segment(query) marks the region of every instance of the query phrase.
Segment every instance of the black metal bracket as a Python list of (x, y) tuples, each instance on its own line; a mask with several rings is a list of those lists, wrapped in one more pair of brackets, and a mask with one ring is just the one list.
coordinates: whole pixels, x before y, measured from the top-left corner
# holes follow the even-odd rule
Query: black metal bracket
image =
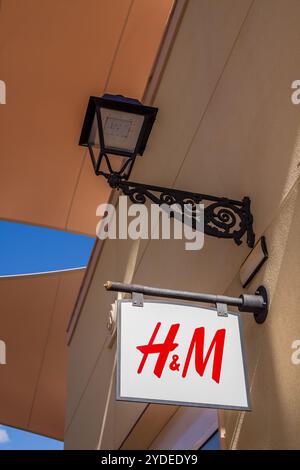
[(268, 294), (265, 287), (260, 285), (254, 294), (243, 294), (238, 297), (232, 297), (220, 295), (207, 294), (157, 288), (134, 284), (128, 284), (124, 283), (107, 281), (103, 286), (109, 291), (131, 293), (133, 297), (133, 305), (138, 306), (143, 306), (143, 295), (153, 296), (191, 301), (215, 304), (219, 316), (228, 316), (226, 306), (236, 306), (240, 312), (244, 312), (253, 313), (256, 323), (261, 324), (266, 320), (269, 307)]
[[(204, 234), (218, 238), (233, 239), (236, 244), (240, 245), (245, 234), (247, 245), (253, 249), (255, 242), (255, 235), (253, 229), (253, 218), (250, 207), (251, 202), (249, 197), (244, 197), (242, 201), (192, 192), (128, 181), (135, 162), (135, 158), (128, 158), (123, 161), (120, 169), (117, 171), (112, 168), (109, 157), (104, 153), (99, 153), (98, 159), (96, 159), (92, 147), (88, 146), (95, 173), (104, 176), (107, 180), (111, 188), (121, 190), (123, 194), (128, 196), (133, 203), (144, 204), (149, 200), (160, 206), (164, 204), (171, 206), (176, 204), (180, 206), (182, 210), (189, 204), (191, 212), (190, 220), (191, 224), (195, 229), (197, 214), (197, 204), (204, 204)], [(100, 170), (101, 162), (105, 162), (108, 172)]]
[(174, 189), (128, 181), (113, 173), (105, 176), (111, 188), (121, 190), (123, 194), (128, 196), (133, 203), (145, 204), (147, 199), (158, 205), (166, 204), (169, 206), (176, 204), (182, 206), (189, 204), (192, 210), (191, 215), (191, 220), (194, 226), (193, 220), (196, 213), (196, 204), (204, 203), (204, 234), (219, 238), (233, 239), (237, 245), (241, 245), (243, 236), (246, 234), (247, 245), (252, 249), (255, 243), (255, 235), (253, 231), (253, 218), (250, 208), (250, 198), (244, 197), (242, 201), (190, 192)]

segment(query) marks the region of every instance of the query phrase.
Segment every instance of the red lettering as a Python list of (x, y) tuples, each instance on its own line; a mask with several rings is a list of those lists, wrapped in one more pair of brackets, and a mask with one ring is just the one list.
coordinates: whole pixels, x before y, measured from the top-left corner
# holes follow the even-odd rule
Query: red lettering
[(140, 374), (142, 371), (149, 354), (159, 354), (154, 370), (154, 374), (159, 378), (161, 377), (166, 362), (168, 358), (169, 353), (173, 351), (178, 345), (178, 343), (174, 343), (175, 338), (179, 328), (180, 324), (173, 324), (170, 328), (165, 340), (163, 343), (154, 344), (155, 339), (161, 325), (161, 322), (158, 322), (150, 339), (149, 343), (145, 345), (137, 346), (137, 349), (144, 355), (139, 366), (137, 373)]
[(195, 367), (198, 374), (202, 377), (205, 371), (208, 361), (214, 347), (214, 357), (213, 364), (212, 377), (215, 382), (219, 383), (220, 379), (224, 345), (226, 329), (221, 329), (216, 332), (204, 360), (203, 361), (204, 353), (204, 335), (205, 331), (203, 326), (199, 328), (195, 329), (194, 333), (188, 352), (184, 366), (182, 377), (186, 377), (192, 353), (195, 347)]

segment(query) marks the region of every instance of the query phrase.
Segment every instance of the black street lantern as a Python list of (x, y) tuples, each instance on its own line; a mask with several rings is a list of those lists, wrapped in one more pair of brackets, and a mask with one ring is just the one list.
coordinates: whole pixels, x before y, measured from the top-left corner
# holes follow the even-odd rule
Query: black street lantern
[[(241, 245), (245, 233), (247, 237), (247, 245), (253, 249), (255, 241), (255, 235), (253, 231), (253, 218), (250, 208), (250, 197), (245, 197), (241, 200), (190, 192), (129, 181), (128, 180), (137, 155), (143, 155), (158, 109), (143, 105), (137, 100), (120, 96), (105, 94), (102, 98), (90, 97), (81, 134), (79, 145), (88, 147), (96, 175), (101, 175), (106, 178), (111, 188), (121, 190), (134, 203), (144, 204), (148, 199), (159, 205), (166, 204), (170, 206), (177, 204), (183, 209), (186, 204), (192, 205), (191, 219), (193, 226), (197, 217), (196, 210), (198, 204), (204, 204), (204, 233), (213, 237), (233, 239), (237, 245)], [(118, 161), (119, 165), (113, 169), (112, 161), (115, 156), (124, 157)]]
[[(144, 106), (137, 100), (117, 95), (104, 94), (101, 98), (94, 97), (90, 97), (85, 117), (80, 139), (79, 145), (88, 147), (91, 157), (96, 175), (103, 175), (108, 177), (112, 174), (117, 175), (123, 179), (128, 179), (137, 155), (143, 155), (158, 109), (148, 106)], [(127, 157), (117, 171), (113, 171), (110, 156), (118, 156)], [(108, 172), (104, 172), (100, 165), (104, 157), (107, 166)]]

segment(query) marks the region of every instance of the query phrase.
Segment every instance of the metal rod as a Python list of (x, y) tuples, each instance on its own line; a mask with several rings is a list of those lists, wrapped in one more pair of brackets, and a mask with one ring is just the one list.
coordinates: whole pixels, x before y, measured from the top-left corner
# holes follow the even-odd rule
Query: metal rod
[(135, 292), (140, 293), (151, 296), (163, 297), (201, 302), (212, 303), (225, 303), (228, 305), (236, 306), (240, 306), (244, 303), (241, 298), (223, 296), (221, 295), (216, 295), (174, 290), (150, 287), (134, 284), (127, 284), (118, 282), (114, 282), (108, 281), (104, 286), (106, 290), (113, 291), (131, 293)]
[(113, 291), (129, 293), (140, 293), (145, 295), (169, 298), (215, 304), (219, 303), (238, 307), (239, 311), (253, 313), (257, 322), (262, 323), (266, 318), (268, 307), (267, 293), (263, 286), (259, 287), (254, 295), (244, 294), (239, 297), (232, 297), (221, 295), (217, 295), (175, 290), (150, 287), (136, 284), (128, 284), (124, 283), (107, 281), (103, 286), (109, 291)]

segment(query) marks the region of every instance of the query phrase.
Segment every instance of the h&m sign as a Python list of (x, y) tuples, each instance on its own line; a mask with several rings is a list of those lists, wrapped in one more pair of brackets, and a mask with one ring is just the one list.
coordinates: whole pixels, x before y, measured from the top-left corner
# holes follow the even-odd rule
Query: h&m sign
[(117, 378), (117, 400), (175, 404), (195, 406), (249, 410), (250, 406), (241, 333), (241, 320), (238, 314), (230, 313), (226, 316), (219, 316), (216, 310), (197, 306), (155, 301), (145, 301), (142, 307), (133, 306), (131, 301), (120, 300), (118, 304), (118, 355)]

